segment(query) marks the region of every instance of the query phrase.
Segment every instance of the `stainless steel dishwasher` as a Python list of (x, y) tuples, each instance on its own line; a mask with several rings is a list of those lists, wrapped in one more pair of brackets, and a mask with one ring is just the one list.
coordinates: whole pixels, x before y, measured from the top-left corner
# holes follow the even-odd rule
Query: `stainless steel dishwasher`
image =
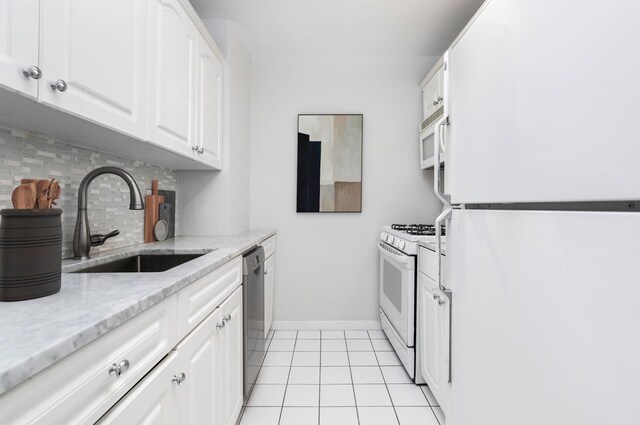
[(244, 397), (246, 403), (256, 381), (265, 353), (265, 339), (264, 282), (264, 264), (265, 256), (263, 247), (257, 247), (243, 255), (243, 296), (244, 318)]

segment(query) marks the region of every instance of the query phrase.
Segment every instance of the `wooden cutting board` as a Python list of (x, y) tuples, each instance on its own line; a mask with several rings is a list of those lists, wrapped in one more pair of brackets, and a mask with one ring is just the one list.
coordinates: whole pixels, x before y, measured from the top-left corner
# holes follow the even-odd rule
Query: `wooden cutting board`
[(164, 196), (158, 195), (158, 180), (152, 180), (152, 195), (146, 195), (145, 200), (145, 209), (144, 232), (144, 243), (155, 242), (153, 231), (155, 225), (159, 219), (159, 205), (164, 202)]

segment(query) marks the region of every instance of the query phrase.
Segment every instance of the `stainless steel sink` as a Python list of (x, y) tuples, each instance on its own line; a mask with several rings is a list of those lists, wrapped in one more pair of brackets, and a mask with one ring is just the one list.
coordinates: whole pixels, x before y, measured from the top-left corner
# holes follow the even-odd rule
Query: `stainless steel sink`
[(163, 272), (200, 257), (206, 254), (142, 254), (132, 256), (93, 266), (72, 272), (73, 273), (133, 273), (156, 272)]

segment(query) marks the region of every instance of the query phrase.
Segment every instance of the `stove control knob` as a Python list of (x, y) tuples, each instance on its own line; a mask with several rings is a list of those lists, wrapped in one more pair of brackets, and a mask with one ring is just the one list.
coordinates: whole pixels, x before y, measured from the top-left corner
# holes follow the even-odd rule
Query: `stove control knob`
[(395, 240), (394, 236), (390, 235), (389, 235), (387, 240), (389, 244), (393, 245), (394, 244), (394, 240)]
[(380, 235), (380, 240), (383, 240), (384, 242), (386, 234), (383, 232), (381, 232)]
[(406, 245), (404, 240), (398, 240), (397, 247), (401, 250), (403, 250), (405, 248), (405, 244)]

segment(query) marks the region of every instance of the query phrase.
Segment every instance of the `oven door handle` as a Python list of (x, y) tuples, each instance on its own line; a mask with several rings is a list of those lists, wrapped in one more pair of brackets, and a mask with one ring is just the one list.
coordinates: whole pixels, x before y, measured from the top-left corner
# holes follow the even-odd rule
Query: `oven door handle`
[(384, 255), (404, 265), (409, 265), (410, 258), (409, 256), (397, 254), (393, 252), (391, 247), (387, 247), (383, 242), (378, 242), (378, 250)]

